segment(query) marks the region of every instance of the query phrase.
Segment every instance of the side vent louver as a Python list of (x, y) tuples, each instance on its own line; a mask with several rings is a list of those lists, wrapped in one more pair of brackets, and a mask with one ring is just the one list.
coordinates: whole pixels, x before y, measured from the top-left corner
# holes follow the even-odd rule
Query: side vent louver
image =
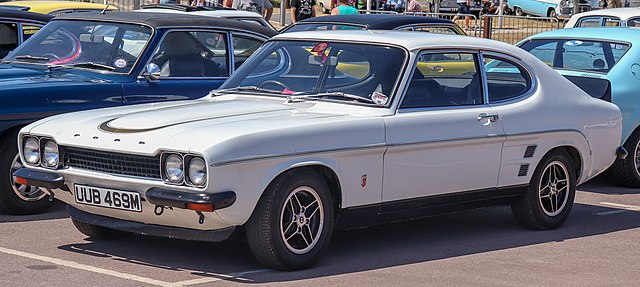
[(534, 154), (536, 149), (537, 145), (530, 145), (529, 147), (528, 145), (524, 154), (524, 158), (529, 158), (533, 157)]
[(528, 172), (529, 166), (529, 164), (522, 164), (519, 169), (518, 176), (526, 176)]

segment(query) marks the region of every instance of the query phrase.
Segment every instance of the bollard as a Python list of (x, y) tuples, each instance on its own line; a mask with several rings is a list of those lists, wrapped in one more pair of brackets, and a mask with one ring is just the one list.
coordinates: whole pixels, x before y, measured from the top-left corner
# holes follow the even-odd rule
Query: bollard
[(492, 17), (481, 17), (484, 19), (483, 24), (483, 33), (482, 37), (487, 39), (491, 39), (491, 34), (492, 26), (491, 28)]

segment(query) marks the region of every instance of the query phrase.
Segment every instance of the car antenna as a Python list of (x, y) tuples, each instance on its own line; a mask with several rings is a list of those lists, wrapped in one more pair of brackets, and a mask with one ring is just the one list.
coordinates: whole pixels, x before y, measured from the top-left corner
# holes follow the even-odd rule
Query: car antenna
[(114, 0), (111, 0), (107, 5), (100, 13), (101, 14), (103, 14), (104, 15), (109, 7), (111, 6)]

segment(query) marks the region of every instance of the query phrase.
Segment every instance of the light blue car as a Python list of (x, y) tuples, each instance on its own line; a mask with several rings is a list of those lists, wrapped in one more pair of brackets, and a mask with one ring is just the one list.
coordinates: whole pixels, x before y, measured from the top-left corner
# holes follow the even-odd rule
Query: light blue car
[(623, 132), (621, 141), (629, 153), (626, 159), (616, 161), (612, 167), (613, 174), (621, 184), (632, 187), (640, 187), (640, 34), (640, 29), (628, 28), (574, 28), (551, 31), (537, 34), (526, 39), (516, 45), (528, 51), (549, 65), (591, 95), (616, 104), (621, 110), (623, 118)]
[[(517, 16), (521, 16), (530, 15), (544, 17), (552, 17), (562, 19), (570, 18), (573, 12), (574, 0), (508, 0), (508, 7), (513, 10)], [(579, 0), (578, 13), (594, 10), (599, 8), (598, 0)]]

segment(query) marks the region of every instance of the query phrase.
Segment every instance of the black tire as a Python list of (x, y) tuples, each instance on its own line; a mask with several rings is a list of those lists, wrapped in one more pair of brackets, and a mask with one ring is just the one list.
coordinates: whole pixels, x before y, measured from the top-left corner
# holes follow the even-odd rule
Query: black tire
[(93, 239), (114, 239), (120, 237), (120, 238), (125, 237), (129, 235), (129, 233), (122, 231), (99, 226), (81, 221), (74, 218), (71, 218), (74, 225), (78, 231), (89, 237)]
[(557, 18), (556, 12), (555, 9), (551, 8), (551, 10), (550, 8), (547, 14), (548, 17), (553, 18)]
[[(306, 268), (314, 264), (325, 252), (329, 245), (333, 230), (334, 217), (333, 204), (329, 189), (322, 177), (312, 170), (300, 170), (287, 172), (272, 182), (263, 194), (246, 225), (246, 232), (249, 245), (256, 259), (265, 266), (280, 270), (297, 270)], [(318, 204), (307, 204), (316, 199)], [(307, 210), (299, 209), (306, 204)], [(297, 203), (295, 203), (293, 195), (297, 196)], [(317, 229), (315, 239), (312, 233)], [(297, 215), (304, 215), (298, 219)], [(284, 238), (289, 235), (289, 239)]]
[[(554, 229), (558, 227), (566, 220), (570, 213), (575, 198), (576, 178), (574, 166), (570, 156), (564, 151), (560, 150), (556, 150), (549, 153), (543, 157), (536, 169), (532, 177), (526, 192), (515, 202), (511, 206), (512, 211), (517, 221), (525, 227), (532, 229), (541, 230)], [(553, 199), (555, 195), (555, 202)]]
[(636, 188), (640, 187), (640, 162), (637, 162), (638, 151), (640, 151), (640, 130), (636, 130), (627, 140), (623, 146), (629, 153), (627, 157), (623, 160), (617, 159), (610, 169), (614, 177), (619, 184), (628, 187)]
[(524, 16), (526, 15), (520, 7), (515, 7), (514, 10), (515, 15), (518, 16)]
[(41, 213), (45, 211), (52, 206), (52, 202), (48, 200), (48, 195), (38, 188), (16, 184), (12, 173), (22, 164), (18, 156), (17, 137), (17, 131), (13, 131), (5, 135), (0, 141), (0, 210), (10, 214), (19, 215), (25, 215)]

